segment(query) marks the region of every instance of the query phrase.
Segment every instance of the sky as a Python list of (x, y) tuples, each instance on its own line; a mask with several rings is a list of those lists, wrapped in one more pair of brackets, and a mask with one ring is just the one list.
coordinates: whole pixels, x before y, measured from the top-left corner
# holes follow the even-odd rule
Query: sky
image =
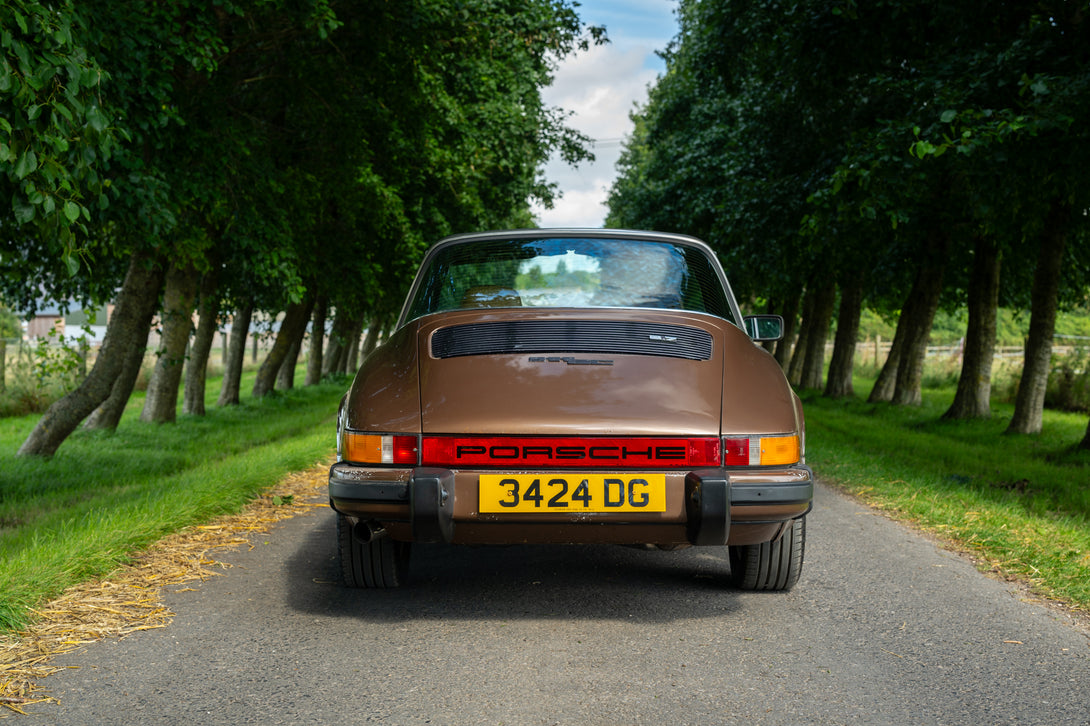
[(534, 211), (541, 227), (602, 227), (607, 211), (604, 202), (616, 173), (615, 165), (620, 155), (622, 141), (630, 132), (632, 126), (629, 116), (635, 105), (646, 103), (647, 88), (666, 68), (655, 52), (663, 49), (676, 34), (675, 0), (579, 0), (577, 11), (585, 24), (606, 26), (610, 43), (568, 57), (561, 62), (552, 85), (541, 92), (545, 103), (572, 112), (567, 124), (597, 141), (592, 148), (596, 158), (594, 163), (583, 162), (575, 169), (555, 158), (545, 168), (546, 179), (559, 185), (562, 196), (550, 210), (535, 206)]

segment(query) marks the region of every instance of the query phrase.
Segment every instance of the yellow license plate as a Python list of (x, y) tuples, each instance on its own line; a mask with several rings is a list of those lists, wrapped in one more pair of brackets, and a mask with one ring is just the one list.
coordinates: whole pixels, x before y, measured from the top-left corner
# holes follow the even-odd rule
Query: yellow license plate
[(634, 475), (620, 474), (554, 474), (540, 474), (500, 475), (482, 474), (479, 478), (479, 512), (484, 513), (574, 513), (657, 512), (666, 511), (665, 475), (644, 473)]

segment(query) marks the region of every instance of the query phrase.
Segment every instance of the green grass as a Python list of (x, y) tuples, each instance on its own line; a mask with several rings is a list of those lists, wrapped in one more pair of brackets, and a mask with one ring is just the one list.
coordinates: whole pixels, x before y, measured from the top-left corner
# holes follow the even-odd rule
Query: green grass
[(37, 421), (37, 416), (0, 419), (0, 591), (0, 631), (16, 629), (27, 624), (31, 608), (85, 579), (106, 575), (135, 552), (173, 531), (237, 510), (288, 472), (310, 467), (333, 453), (336, 405), (347, 384), (343, 381), (298, 388), (260, 400), (244, 399), (239, 407), (217, 408), (213, 404), (220, 382), (209, 380), (207, 417), (180, 416), (176, 424), (145, 424), (138, 421), (144, 395), (135, 394), (116, 433), (76, 431), (52, 459), (15, 458), (14, 453)]
[[(1014, 407), (995, 402), (990, 420), (961, 422), (939, 420), (953, 398), (953, 388), (925, 389), (923, 406), (898, 408), (887, 404), (869, 404), (859, 399), (830, 401), (815, 393), (804, 395), (807, 419), (807, 458), (817, 475), (889, 513), (938, 535), (974, 555), (981, 568), (1025, 581), (1039, 594), (1066, 602), (1081, 609), (1090, 609), (1090, 453), (1074, 449), (1086, 431), (1087, 415), (1045, 411), (1043, 433), (1033, 436), (1003, 434)], [(874, 382), (858, 378), (855, 389), (864, 397)]]

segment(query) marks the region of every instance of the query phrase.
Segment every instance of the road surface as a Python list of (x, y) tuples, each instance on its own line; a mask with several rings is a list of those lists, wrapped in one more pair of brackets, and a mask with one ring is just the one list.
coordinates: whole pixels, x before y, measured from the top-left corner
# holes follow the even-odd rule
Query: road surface
[(74, 724), (507, 724), (1090, 724), (1090, 639), (1056, 611), (1026, 601), (1017, 589), (979, 574), (967, 561), (821, 485), (808, 524), (808, 548), (801, 583), (790, 593), (741, 593), (724, 584), (729, 568), (725, 549), (694, 548), (675, 553), (618, 547), (544, 547), (475, 548), (420, 546), (414, 552), (411, 586), (398, 591), (349, 591), (337, 585), (333, 513), (323, 510), (287, 521), (254, 540), (255, 548), (221, 555), (235, 567), (191, 590), (168, 595), (177, 617), (169, 627), (102, 642), (57, 661), (70, 668), (41, 682), (61, 703), (34, 706), (30, 724)]

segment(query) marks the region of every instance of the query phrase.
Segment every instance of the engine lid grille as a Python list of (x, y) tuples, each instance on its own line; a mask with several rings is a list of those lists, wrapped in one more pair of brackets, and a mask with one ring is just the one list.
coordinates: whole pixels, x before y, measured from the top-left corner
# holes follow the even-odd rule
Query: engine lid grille
[(710, 360), (712, 351), (712, 336), (704, 330), (687, 326), (631, 321), (556, 320), (518, 320), (456, 325), (437, 330), (432, 337), (431, 354), (435, 359), (477, 355), (523, 353), (561, 353), (629, 354), (670, 357), (692, 360)]

